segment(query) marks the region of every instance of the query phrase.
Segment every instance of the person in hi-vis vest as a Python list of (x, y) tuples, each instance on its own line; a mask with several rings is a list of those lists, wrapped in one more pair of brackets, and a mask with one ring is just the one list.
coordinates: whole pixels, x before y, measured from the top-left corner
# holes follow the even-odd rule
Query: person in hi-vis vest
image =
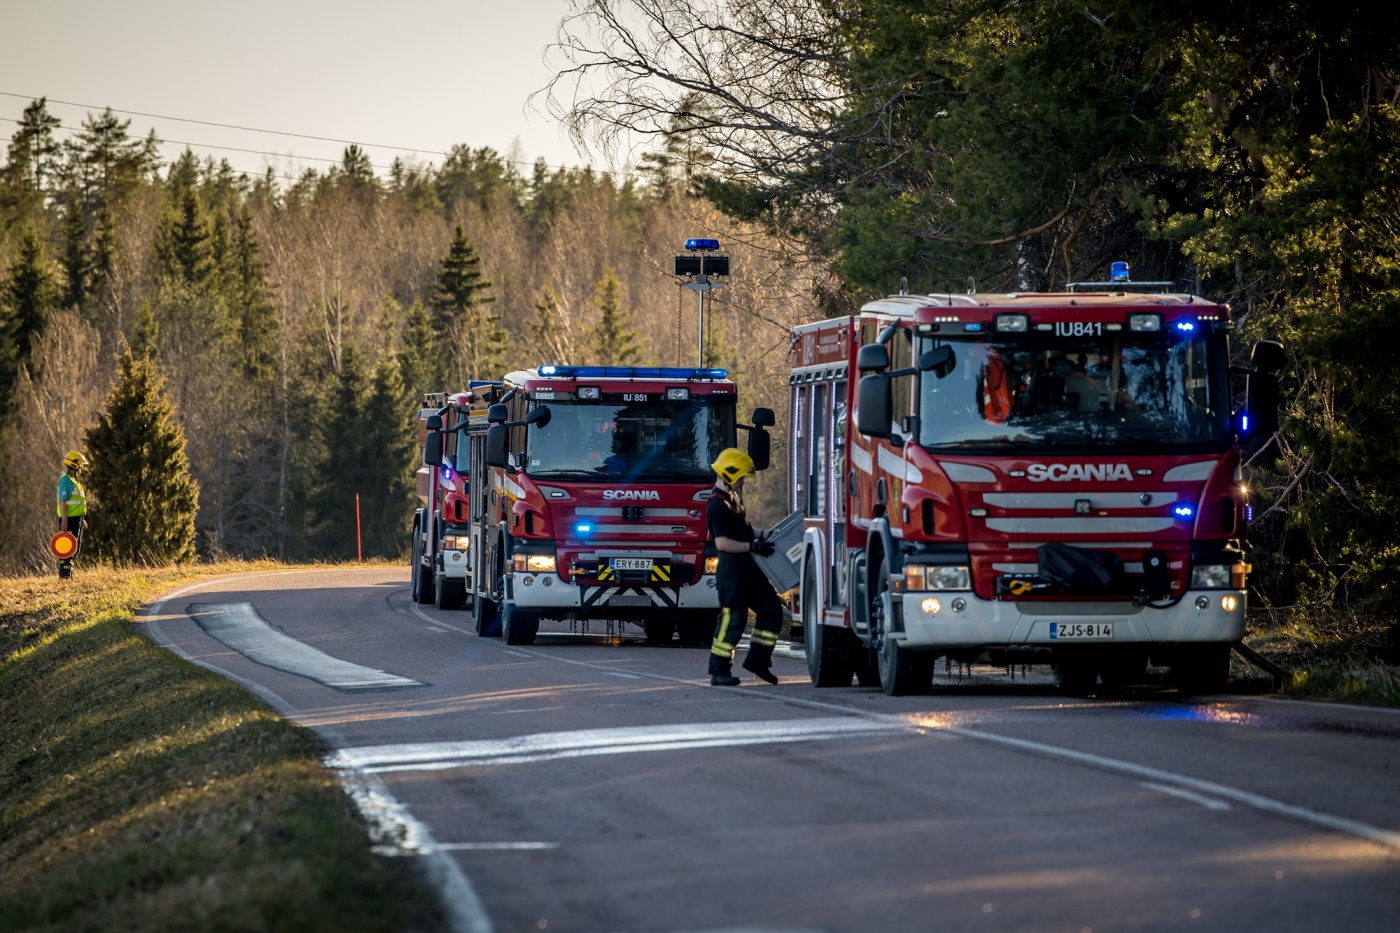
[[(63, 471), (59, 478), (57, 486), (57, 510), (59, 530), (71, 532), (80, 543), (83, 529), (86, 523), (87, 505), (85, 492), (78, 477), (88, 464), (83, 454), (76, 450), (71, 450), (64, 456)], [(72, 573), (72, 556), (59, 560), (58, 573), (60, 578), (69, 578)]]

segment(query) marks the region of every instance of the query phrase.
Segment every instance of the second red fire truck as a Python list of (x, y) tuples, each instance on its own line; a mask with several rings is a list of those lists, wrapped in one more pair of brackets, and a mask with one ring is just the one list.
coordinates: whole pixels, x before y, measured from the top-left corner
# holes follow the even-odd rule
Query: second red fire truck
[[(724, 448), (735, 446), (736, 428), (747, 429), (749, 452), (761, 467), (767, 466), (773, 412), (756, 408), (751, 426), (736, 422), (737, 389), (722, 369), (548, 365), (509, 373), (501, 383), (473, 387), (478, 398), (460, 396), (425, 420), (425, 464), (455, 486), (442, 500), (448, 512), (435, 519), (426, 508), (416, 521), (420, 534), (434, 526), (456, 549), (439, 549), (444, 567), (461, 564), (462, 597), (471, 601), (478, 633), (502, 635), (510, 644), (531, 644), (543, 619), (604, 619), (640, 625), (649, 642), (707, 644), (717, 612), (716, 554), (708, 541), (703, 511), (715, 478), (709, 466)], [(415, 556), (429, 554), (428, 536), (415, 535)]]
[(809, 672), (817, 686), (849, 685), (854, 675), (895, 695), (927, 691), (937, 657), (969, 662), (1053, 664), (1062, 687), (1069, 693), (1139, 682), (1149, 663), (1168, 667), (1180, 687), (1198, 692), (1224, 683), (1231, 647), (1243, 635), (1248, 565), (1242, 548), (1250, 508), (1241, 477), (1240, 437), (1267, 437), (1275, 429), (1281, 345), (1260, 341), (1251, 352), (1244, 406), (1232, 407), (1229, 308), (1194, 297), (1130, 284), (1124, 267), (1111, 282), (1073, 287), (1072, 293), (899, 295), (866, 304), (860, 314), (797, 327), (792, 333), (791, 506), (805, 515), (800, 597)]

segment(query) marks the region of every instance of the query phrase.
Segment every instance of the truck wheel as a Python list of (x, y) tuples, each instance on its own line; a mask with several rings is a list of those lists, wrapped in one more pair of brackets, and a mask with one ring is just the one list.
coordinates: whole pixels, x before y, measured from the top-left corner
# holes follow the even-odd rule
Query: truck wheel
[(888, 589), (888, 560), (882, 556), (877, 575), (868, 588), (871, 595), (870, 612), (872, 639), (877, 645), (876, 661), (881, 685), (887, 695), (896, 696), (926, 694), (931, 687), (936, 656), (933, 652), (917, 652), (902, 647), (899, 641), (889, 636), (881, 597)]
[(810, 554), (804, 565), (800, 594), (801, 620), (803, 625), (807, 664), (811, 681), (817, 687), (849, 687), (854, 673), (853, 653), (862, 647), (857, 643), (853, 645), (850, 633), (844, 629), (824, 626), (821, 616), (821, 609), (818, 604), (814, 564)]
[(540, 617), (538, 613), (520, 609), (513, 603), (507, 602), (502, 606), (500, 629), (503, 640), (510, 645), (530, 645), (534, 643), (539, 627)]
[(1229, 678), (1230, 645), (1212, 644), (1178, 648), (1171, 666), (1171, 678), (1182, 695), (1194, 695), (1218, 692), (1224, 688)]
[(680, 644), (685, 647), (708, 647), (712, 644), (717, 614), (715, 610), (682, 610), (675, 627), (679, 635)]
[(484, 637), (497, 637), (500, 633), (500, 621), (499, 604), (485, 596), (478, 594), (473, 598), (473, 614), (474, 628), (477, 635)]
[(449, 578), (439, 574), (434, 577), (435, 599), (435, 606), (441, 610), (456, 610), (461, 608), (465, 600), (465, 580)]
[(642, 624), (645, 634), (645, 644), (654, 646), (671, 645), (672, 638), (678, 624), (670, 620), (660, 620), (652, 619)]
[(1056, 682), (1061, 692), (1070, 697), (1084, 697), (1093, 692), (1098, 680), (1098, 667), (1090, 658), (1076, 657), (1057, 661), (1052, 667)]
[(423, 559), (421, 536), (421, 529), (419, 523), (415, 521), (411, 554), (412, 573), (411, 578), (411, 589), (413, 599), (420, 604), (426, 604), (434, 602), (435, 595), (434, 576), (431, 568), (424, 566)]

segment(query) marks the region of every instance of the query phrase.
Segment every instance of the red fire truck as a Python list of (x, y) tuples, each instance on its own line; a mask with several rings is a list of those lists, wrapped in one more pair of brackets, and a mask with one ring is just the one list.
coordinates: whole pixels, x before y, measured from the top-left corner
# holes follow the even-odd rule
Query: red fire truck
[[(791, 506), (805, 515), (800, 597), (810, 677), (820, 687), (879, 682), (890, 695), (925, 692), (939, 656), (962, 662), (1051, 664), (1067, 694), (1137, 683), (1150, 664), (1168, 667), (1181, 690), (1200, 692), (1225, 683), (1230, 649), (1243, 635), (1248, 565), (1242, 548), (1249, 512), (1238, 444), (1243, 436), (1266, 438), (1276, 429), (1281, 344), (1256, 342), (1250, 366), (1229, 365), (1229, 307), (1165, 291), (1165, 283), (1131, 283), (1116, 263), (1113, 282), (1072, 285), (1070, 293), (899, 295), (868, 303), (859, 314), (797, 327), (792, 333)], [(1232, 409), (1231, 374), (1246, 374), (1245, 405)]]
[(748, 448), (757, 465), (767, 467), (773, 412), (756, 408), (752, 425), (736, 424), (736, 388), (722, 369), (547, 365), (511, 373), (490, 389), (496, 399), (482, 419), (473, 414), (427, 433), (424, 462), (471, 477), (454, 524), (465, 555), (465, 593), (472, 598), (477, 632), (502, 635), (509, 644), (530, 644), (542, 619), (604, 619), (640, 625), (651, 643), (669, 643), (677, 632), (684, 644), (708, 643), (718, 608), (713, 544), (708, 543), (703, 509), (715, 479), (709, 465), (724, 448), (735, 445), (736, 427), (749, 430)]
[[(459, 609), (465, 603), (470, 539), (468, 474), (466, 463), (467, 445), (461, 444), (462, 459), (458, 464), (456, 440), (473, 421), (485, 430), (488, 403), (495, 397), (496, 383), (471, 382), (469, 391), (455, 394), (431, 393), (424, 397), (425, 407), (419, 410), (419, 447), (424, 450), (430, 435), (435, 435), (435, 464), (425, 460), (416, 475), (416, 491), (423, 506), (415, 512), (411, 542), (411, 595), (419, 603), (435, 603), (439, 609)], [(449, 446), (443, 450), (444, 438)]]

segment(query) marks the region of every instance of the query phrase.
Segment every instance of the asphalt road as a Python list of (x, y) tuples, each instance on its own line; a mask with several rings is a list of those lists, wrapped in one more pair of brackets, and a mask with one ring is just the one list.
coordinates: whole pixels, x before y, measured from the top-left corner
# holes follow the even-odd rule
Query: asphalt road
[(596, 621), (587, 636), (547, 623), (535, 646), (517, 648), (471, 634), (470, 612), (444, 612), (410, 603), (406, 568), (256, 574), (204, 582), (169, 593), (145, 619), (156, 640), (252, 686), (285, 715), (324, 733), (338, 752), (332, 759), (376, 823), (380, 851), (421, 860), (446, 893), (455, 927), (462, 930), (673, 931), (726, 930), (923, 931), (1400, 930), (1400, 712), (1239, 697), (1183, 699), (1161, 691), (1111, 699), (1061, 699), (1042, 677), (941, 677), (929, 697), (889, 698), (877, 689), (815, 690), (797, 653), (774, 662), (782, 683), (773, 688), (747, 676), (741, 688), (709, 688), (705, 650), (644, 646), (638, 638), (610, 638)]

